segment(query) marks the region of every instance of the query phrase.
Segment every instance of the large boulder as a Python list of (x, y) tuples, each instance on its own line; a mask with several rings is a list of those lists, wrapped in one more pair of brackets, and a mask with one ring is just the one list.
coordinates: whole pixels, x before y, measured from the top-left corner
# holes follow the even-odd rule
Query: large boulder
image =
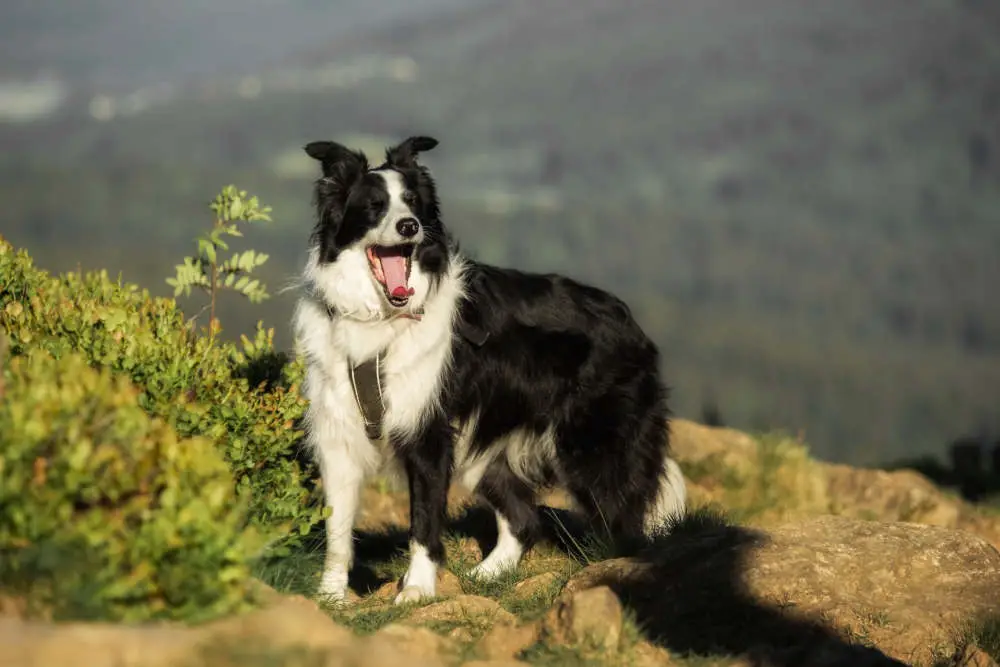
[(781, 664), (837, 664), (838, 660), (859, 664), (927, 663), (959, 652), (963, 628), (971, 621), (1000, 613), (1000, 553), (985, 540), (965, 532), (915, 524), (874, 522), (831, 516), (785, 525), (767, 532), (734, 527), (704, 519), (693, 519), (640, 558), (610, 560), (585, 568), (568, 582), (564, 597), (594, 586), (609, 586), (637, 616), (639, 621), (659, 642), (674, 651), (744, 655), (784, 655)]

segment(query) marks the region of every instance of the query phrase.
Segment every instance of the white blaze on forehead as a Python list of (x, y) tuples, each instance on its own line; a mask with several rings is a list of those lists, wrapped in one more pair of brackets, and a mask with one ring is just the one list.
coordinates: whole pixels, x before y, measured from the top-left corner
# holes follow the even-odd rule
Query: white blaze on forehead
[(385, 217), (386, 221), (392, 223), (405, 218), (416, 217), (415, 213), (403, 200), (403, 195), (406, 190), (404, 179), (400, 173), (391, 169), (384, 169), (371, 172), (380, 176), (385, 182), (388, 195), (388, 205)]

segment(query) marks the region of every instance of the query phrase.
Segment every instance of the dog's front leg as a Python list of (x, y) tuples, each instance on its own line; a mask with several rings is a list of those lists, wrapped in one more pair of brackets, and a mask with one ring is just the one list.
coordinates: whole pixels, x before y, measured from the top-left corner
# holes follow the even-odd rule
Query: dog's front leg
[(449, 487), (452, 463), (452, 437), (450, 428), (445, 421), (438, 421), (428, 427), (422, 435), (411, 442), (403, 442), (399, 444), (408, 477), (410, 500), (410, 563), (402, 583), (402, 589), (395, 599), (396, 604), (414, 601), (435, 596), (437, 568), (444, 563), (445, 555), (442, 536), (447, 510), (447, 495)]
[(350, 456), (343, 452), (328, 450), (322, 452), (320, 457), (321, 471), (326, 502), (332, 511), (326, 522), (326, 547), (325, 564), (317, 595), (331, 601), (340, 602), (346, 599), (348, 584), (348, 573), (353, 561), (353, 526), (359, 503), (360, 491), (364, 475)]

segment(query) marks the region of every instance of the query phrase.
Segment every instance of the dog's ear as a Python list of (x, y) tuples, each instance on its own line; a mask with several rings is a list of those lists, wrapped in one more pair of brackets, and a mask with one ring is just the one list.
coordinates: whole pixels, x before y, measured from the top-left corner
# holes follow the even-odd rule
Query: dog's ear
[(353, 174), (360, 175), (367, 167), (367, 160), (363, 153), (357, 151), (353, 151), (338, 143), (330, 141), (314, 141), (307, 144), (304, 148), (307, 155), (321, 163), (324, 176), (345, 176)]
[(416, 159), (419, 153), (429, 151), (436, 147), (439, 143), (436, 139), (425, 136), (413, 136), (405, 140), (395, 147), (389, 148), (386, 152), (386, 160), (388, 164), (396, 167), (411, 168), (417, 165)]

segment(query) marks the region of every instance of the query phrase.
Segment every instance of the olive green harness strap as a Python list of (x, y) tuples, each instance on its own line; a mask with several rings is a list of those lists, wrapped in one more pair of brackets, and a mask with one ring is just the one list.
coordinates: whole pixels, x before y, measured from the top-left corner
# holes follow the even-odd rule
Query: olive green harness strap
[(378, 441), (382, 438), (385, 407), (383, 395), (382, 368), (381, 370), (382, 354), (380, 351), (374, 358), (357, 365), (349, 364), (350, 378), (355, 398), (364, 421), (366, 433), (369, 439)]

